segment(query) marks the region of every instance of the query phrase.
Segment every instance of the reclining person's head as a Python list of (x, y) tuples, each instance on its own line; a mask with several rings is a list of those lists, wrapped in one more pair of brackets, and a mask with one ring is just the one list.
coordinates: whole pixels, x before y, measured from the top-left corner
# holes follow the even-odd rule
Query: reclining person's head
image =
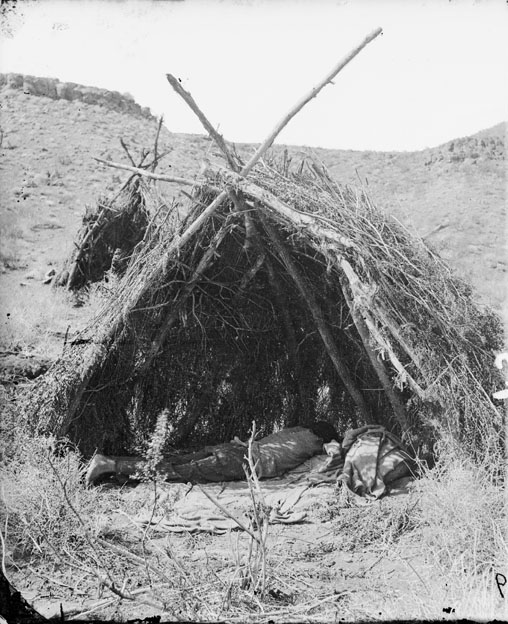
[(323, 421), (318, 421), (309, 426), (309, 429), (317, 436), (323, 440), (323, 443), (328, 443), (335, 439), (339, 444), (342, 440), (339, 435), (335, 429), (330, 423)]

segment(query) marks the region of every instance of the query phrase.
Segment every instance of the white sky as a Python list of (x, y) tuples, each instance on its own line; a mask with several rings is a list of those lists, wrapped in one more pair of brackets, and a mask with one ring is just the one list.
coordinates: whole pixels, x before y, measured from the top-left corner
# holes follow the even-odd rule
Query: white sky
[(10, 23), (14, 28), (14, 37), (2, 36), (0, 44), (0, 71), (39, 75), (131, 93), (140, 104), (149, 106), (155, 114), (164, 113), (167, 127), (174, 132), (204, 133), (199, 123), (165, 80), (166, 72), (180, 77), (207, 116), (230, 141), (261, 142), (286, 111), (374, 28), (383, 26), (383, 34), (371, 43), (285, 129), (277, 141), (282, 143), (348, 149), (401, 150), (423, 149), (491, 126), (508, 118), (508, 5), (502, 0), (341, 0), (141, 0), (41, 0), (37, 2), (23, 1)]

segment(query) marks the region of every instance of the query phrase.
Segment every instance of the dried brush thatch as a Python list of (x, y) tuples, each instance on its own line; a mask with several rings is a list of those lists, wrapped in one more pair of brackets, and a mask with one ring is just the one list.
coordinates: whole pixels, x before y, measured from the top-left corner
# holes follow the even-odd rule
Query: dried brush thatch
[(100, 281), (110, 269), (119, 276), (124, 273), (131, 255), (136, 245), (143, 239), (148, 222), (148, 214), (145, 208), (144, 187), (138, 178), (134, 178), (113, 198), (99, 200), (95, 209), (87, 209), (72, 252), (61, 271), (54, 279), (55, 286), (64, 286), (69, 290), (77, 290), (93, 282)]
[[(448, 430), (473, 453), (498, 452), (503, 417), (488, 397), (499, 382), (491, 366), (493, 350), (500, 348), (501, 330), (497, 316), (474, 306), (471, 291), (422, 241), (410, 235), (398, 222), (375, 209), (364, 192), (338, 185), (316, 164), (291, 173), (287, 161), (277, 165), (260, 164), (246, 180), (231, 171), (215, 167), (207, 170), (207, 180), (197, 187), (186, 220), (181, 224), (170, 214), (160, 218), (135, 254), (114, 295), (88, 329), (68, 347), (60, 361), (46, 375), (29, 398), (29, 411), (38, 428), (69, 435), (89, 454), (97, 447), (109, 453), (125, 453), (149, 434), (158, 413), (168, 407), (172, 416), (171, 445), (224, 440), (235, 434), (246, 435), (253, 418), (263, 434), (275, 427), (324, 418), (342, 427), (378, 421), (410, 439), (429, 442)], [(187, 235), (224, 188), (228, 197), (191, 237)]]

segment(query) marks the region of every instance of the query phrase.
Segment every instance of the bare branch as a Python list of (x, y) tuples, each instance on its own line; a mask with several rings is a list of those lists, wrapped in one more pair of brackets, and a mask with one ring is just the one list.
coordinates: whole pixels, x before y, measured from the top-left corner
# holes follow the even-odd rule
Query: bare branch
[(382, 33), (382, 28), (378, 28), (371, 33), (357, 46), (342, 59), (330, 72), (322, 81), (300, 100), (280, 122), (275, 127), (271, 133), (260, 146), (254, 155), (246, 166), (242, 171), (244, 175), (250, 171), (253, 165), (249, 166), (251, 161), (257, 162), (260, 157), (273, 143), (275, 139), (282, 130), (289, 122), (311, 99), (315, 98), (318, 94), (327, 84), (332, 83), (333, 78), (370, 42)]
[(122, 147), (126, 153), (133, 167), (134, 165), (135, 167), (135, 162), (130, 153), (126, 144), (123, 139), (124, 138), (120, 138), (120, 142)]
[(157, 131), (154, 143), (154, 158), (152, 163), (151, 166), (152, 173), (154, 173), (159, 160), (158, 153), (158, 143), (161, 130), (163, 122), (163, 116), (161, 115), (159, 119)]
[(238, 172), (240, 169), (232, 154), (226, 145), (224, 138), (215, 129), (200, 109), (190, 93), (183, 88), (179, 80), (169, 73), (166, 77), (168, 81), (176, 92), (180, 95), (199, 119), (207, 132), (223, 153), (229, 165), (234, 171)]
[(97, 157), (92, 157), (98, 162), (106, 166), (121, 169), (135, 173), (145, 177), (157, 180), (180, 184), (190, 186), (194, 186), (200, 184), (195, 181), (184, 178), (167, 176), (153, 173), (137, 167), (122, 164), (102, 159)]

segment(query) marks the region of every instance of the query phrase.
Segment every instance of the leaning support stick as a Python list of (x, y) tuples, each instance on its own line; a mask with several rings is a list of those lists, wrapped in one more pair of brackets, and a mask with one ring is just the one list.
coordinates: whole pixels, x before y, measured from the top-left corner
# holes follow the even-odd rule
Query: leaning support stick
[(200, 109), (190, 93), (183, 88), (179, 80), (170, 74), (166, 74), (166, 78), (175, 91), (177, 93), (178, 93), (196, 115), (210, 136), (215, 142), (224, 155), (230, 167), (235, 171), (239, 171), (239, 167), (233, 155), (228, 148), (222, 135), (217, 132), (211, 123)]
[(267, 219), (260, 215), (265, 229), (277, 253), (304, 299), (310, 311), (328, 354), (338, 374), (366, 423), (371, 422), (371, 417), (363, 396), (356, 386), (347, 368), (342, 361), (340, 354), (330, 329), (324, 318), (323, 313), (310, 287), (300, 272), (274, 228)]
[(348, 285), (344, 276), (339, 276), (339, 278), (344, 296), (348, 307), (367, 354), (390, 402), (396, 419), (402, 431), (406, 432), (408, 428), (407, 420), (404, 407), (400, 397), (396, 394), (388, 375), (382, 362), (378, 357), (371, 343), (372, 340), (367, 327), (348, 290)]
[(322, 89), (333, 80), (338, 73), (367, 45), (380, 34), (382, 33), (382, 28), (378, 28), (366, 36), (364, 40), (344, 57), (330, 72), (322, 81), (300, 100), (280, 122), (275, 127), (271, 133), (260, 146), (254, 155), (251, 160), (258, 160), (273, 143), (275, 139), (282, 130), (287, 124), (311, 99), (315, 98)]

